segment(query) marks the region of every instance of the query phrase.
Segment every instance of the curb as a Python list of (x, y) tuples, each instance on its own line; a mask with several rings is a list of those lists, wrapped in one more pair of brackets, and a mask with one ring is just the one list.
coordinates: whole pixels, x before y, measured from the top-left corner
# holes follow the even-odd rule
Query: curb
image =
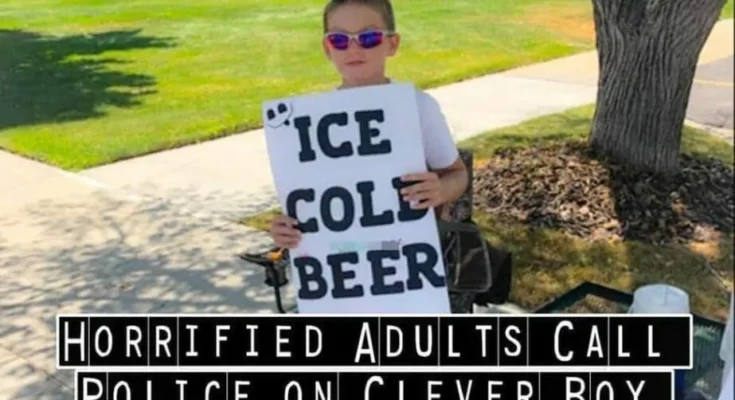
[(720, 138), (726, 141), (731, 145), (733, 145), (735, 141), (735, 130), (727, 128), (717, 127), (699, 123), (685, 118), (684, 125), (686, 126), (705, 131), (716, 137)]

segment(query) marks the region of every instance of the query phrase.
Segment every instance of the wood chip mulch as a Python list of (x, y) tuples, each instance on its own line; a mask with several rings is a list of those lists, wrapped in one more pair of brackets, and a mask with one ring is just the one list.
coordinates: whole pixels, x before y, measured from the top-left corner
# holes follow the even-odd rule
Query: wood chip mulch
[(679, 173), (673, 176), (661, 176), (650, 173), (633, 171), (597, 156), (583, 143), (566, 143), (545, 147), (502, 150), (474, 173), (474, 208), (497, 218), (524, 223), (529, 226), (559, 229), (576, 236), (592, 240), (603, 239), (637, 240), (656, 245), (714, 240), (718, 232), (733, 232), (733, 169), (717, 160), (693, 158), (682, 154)]

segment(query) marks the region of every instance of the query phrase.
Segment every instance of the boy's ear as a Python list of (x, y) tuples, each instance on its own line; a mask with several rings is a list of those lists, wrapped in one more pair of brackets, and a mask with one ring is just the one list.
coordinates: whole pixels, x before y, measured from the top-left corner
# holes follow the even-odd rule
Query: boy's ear
[(329, 45), (326, 39), (323, 39), (322, 41), (322, 45), (324, 53), (327, 58), (331, 60), (331, 53)]
[(389, 56), (392, 56), (396, 54), (400, 45), (401, 38), (399, 34), (398, 33), (394, 33), (389, 39), (390, 46), (389, 51)]

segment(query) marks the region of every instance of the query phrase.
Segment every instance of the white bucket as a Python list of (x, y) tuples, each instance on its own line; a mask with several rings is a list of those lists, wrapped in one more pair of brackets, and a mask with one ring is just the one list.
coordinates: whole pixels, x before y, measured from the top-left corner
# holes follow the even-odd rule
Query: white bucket
[[(634, 292), (634, 296), (633, 303), (627, 313), (644, 314), (686, 314), (690, 313), (689, 295), (681, 289), (665, 284), (654, 284), (641, 287)], [(680, 392), (684, 390), (685, 386), (685, 372), (682, 370), (675, 371), (674, 382), (675, 391)]]
[(633, 303), (627, 313), (644, 314), (685, 314), (690, 313), (690, 306), (689, 295), (684, 291), (676, 287), (664, 284), (654, 284), (641, 287), (634, 292), (634, 298)]

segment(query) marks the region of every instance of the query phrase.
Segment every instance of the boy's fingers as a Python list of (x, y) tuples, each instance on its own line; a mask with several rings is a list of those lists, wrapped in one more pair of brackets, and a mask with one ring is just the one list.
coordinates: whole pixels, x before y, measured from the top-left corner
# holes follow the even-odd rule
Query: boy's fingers
[(274, 236), (280, 238), (284, 240), (298, 240), (300, 239), (300, 235), (298, 233), (286, 232), (274, 232)]
[(278, 247), (291, 249), (297, 246), (298, 245), (298, 241), (292, 240), (276, 240), (275, 243)]
[(293, 237), (300, 237), (301, 233), (299, 231), (284, 225), (276, 225), (271, 230), (273, 234), (286, 236)]
[(283, 222), (277, 222), (272, 225), (272, 227), (275, 229), (281, 229), (290, 230), (294, 230), (294, 227), (290, 224)]
[(421, 201), (432, 198), (432, 192), (426, 191), (422, 192), (416, 193), (415, 194), (408, 196), (407, 197), (408, 200), (415, 201)]
[(298, 221), (286, 215), (278, 215), (273, 218), (271, 226), (271, 234), (275, 244), (279, 247), (291, 249), (297, 246), (301, 239), (301, 234), (300, 230), (294, 228), (298, 225)]
[(297, 225), (299, 221), (296, 221), (296, 219), (286, 216), (283, 215), (276, 218), (275, 221), (278, 224), (293, 226)]
[(405, 201), (412, 200), (421, 200), (429, 198), (434, 198), (439, 195), (437, 190), (432, 188), (405, 195), (403, 197)]
[(431, 179), (435, 176), (435, 174), (430, 172), (424, 172), (422, 173), (407, 174), (402, 177), (403, 182), (404, 181), (423, 181)]
[(428, 208), (434, 205), (435, 201), (433, 198), (427, 197), (425, 198), (413, 200), (411, 202), (411, 208), (417, 209), (421, 209)]
[(430, 186), (430, 185), (425, 182), (420, 183), (412, 185), (401, 189), (401, 194), (406, 195), (410, 195), (428, 190)]
[(413, 209), (425, 209), (433, 207), (435, 202), (433, 199), (429, 198), (422, 200), (415, 203), (412, 206)]
[(300, 238), (290, 238), (283, 241), (291, 248), (296, 247), (300, 242)]
[(286, 247), (291, 248), (295, 247), (298, 243), (298, 241), (293, 239), (289, 239), (279, 238), (279, 240), (276, 240), (276, 244), (280, 247)]

